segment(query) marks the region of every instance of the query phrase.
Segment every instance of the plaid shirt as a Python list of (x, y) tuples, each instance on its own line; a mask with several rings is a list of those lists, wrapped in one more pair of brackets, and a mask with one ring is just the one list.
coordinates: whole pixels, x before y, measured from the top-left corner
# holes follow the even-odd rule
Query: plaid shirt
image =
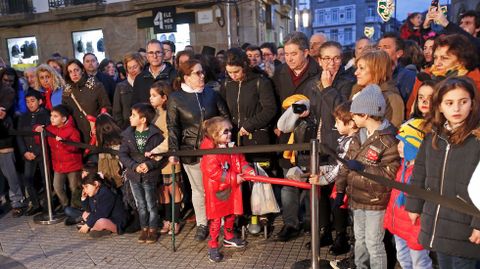
[[(337, 164), (328, 165), (324, 165), (319, 167), (319, 175), (320, 185), (328, 185), (334, 181), (338, 174), (340, 168), (342, 164), (341, 163), (337, 161)], [(338, 145), (339, 145), (337, 149), (338, 155), (340, 158), (344, 158), (348, 150), (353, 137), (351, 136), (341, 136), (338, 140)]]

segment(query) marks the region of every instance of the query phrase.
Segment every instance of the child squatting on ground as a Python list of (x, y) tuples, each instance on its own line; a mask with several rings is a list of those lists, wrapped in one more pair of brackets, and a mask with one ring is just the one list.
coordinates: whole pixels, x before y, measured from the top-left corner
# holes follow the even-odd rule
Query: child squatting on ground
[[(112, 192), (112, 191), (104, 182), (103, 178), (97, 173), (89, 173), (81, 180), (82, 188), (82, 194), (81, 199), (84, 211), (80, 213), (83, 221), (82, 225), (78, 225), (80, 233), (89, 233), (90, 236), (96, 238), (113, 233), (122, 234), (126, 223), (126, 214), (120, 197)], [(70, 217), (76, 217), (71, 215)]]
[[(223, 247), (245, 247), (245, 242), (241, 239), (234, 237), (233, 228), (235, 219), (235, 215), (243, 215), (242, 196), (240, 183), (244, 181), (241, 175), (246, 174), (255, 175), (254, 170), (250, 167), (242, 154), (215, 154), (213, 155), (204, 155), (200, 164), (203, 175), (203, 182), (205, 189), (205, 196), (206, 212), (209, 222), (211, 239), (208, 243), (208, 256), (210, 261), (219, 262), (223, 260), (223, 256), (219, 251), (219, 246), (218, 239), (220, 231), (222, 219), (224, 220), (224, 234)], [(232, 126), (228, 119), (221, 117), (214, 117), (204, 122), (204, 131), (205, 137), (201, 144), (201, 149), (227, 148), (231, 142)]]

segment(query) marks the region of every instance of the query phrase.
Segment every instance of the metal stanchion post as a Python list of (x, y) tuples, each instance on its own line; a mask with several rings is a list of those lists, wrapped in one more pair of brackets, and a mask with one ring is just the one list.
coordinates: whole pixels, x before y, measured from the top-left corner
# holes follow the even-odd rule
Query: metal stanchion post
[[(319, 259), (318, 257), (320, 249), (319, 234), (319, 208), (318, 204), (320, 192), (320, 185), (313, 185), (310, 193), (311, 211), (311, 242), (312, 258), (312, 262), (311, 269), (319, 269)], [(317, 174), (318, 164), (318, 140), (314, 139), (311, 142), (311, 153), (310, 168), (312, 174)]]
[(52, 207), (50, 181), (50, 170), (48, 154), (47, 142), (46, 131), (42, 130), (40, 133), (41, 149), (42, 150), (43, 166), (45, 177), (45, 190), (47, 197), (47, 202), (48, 212), (40, 214), (34, 217), (34, 222), (38, 224), (55, 224), (60, 222), (66, 217), (62, 214), (54, 214)]
[(172, 180), (172, 190), (171, 199), (172, 209), (171, 207), (172, 213), (171, 227), (172, 237), (172, 248), (173, 252), (176, 252), (175, 239), (175, 227), (176, 225), (180, 225), (180, 223), (177, 224), (175, 221), (175, 182), (176, 178), (175, 169), (175, 165), (172, 165), (172, 176), (171, 174)]

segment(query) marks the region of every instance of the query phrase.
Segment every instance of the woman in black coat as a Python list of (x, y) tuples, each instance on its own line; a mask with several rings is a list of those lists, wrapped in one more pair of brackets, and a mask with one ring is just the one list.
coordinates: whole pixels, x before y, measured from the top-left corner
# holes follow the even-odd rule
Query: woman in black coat
[[(198, 60), (191, 59), (179, 66), (174, 84), (176, 91), (169, 95), (167, 106), (167, 126), (169, 134), (169, 148), (171, 151), (182, 150), (189, 150), (198, 149), (203, 136), (202, 127), (203, 122), (208, 119), (217, 116), (230, 117), (227, 106), (221, 96), (211, 88), (205, 87), (203, 67)], [(196, 217), (197, 227), (198, 227), (195, 239), (199, 241), (205, 240), (208, 235), (207, 221), (205, 208), (204, 191), (201, 171), (198, 157), (182, 157), (181, 161), (186, 172), (192, 189), (192, 201)], [(168, 160), (172, 163), (178, 163), (172, 155)]]
[(254, 72), (248, 65), (248, 56), (240, 49), (234, 48), (227, 51), (226, 70), (228, 76), (222, 85), (221, 93), (226, 102), (230, 112), (233, 125), (237, 134), (236, 138), (237, 145), (248, 145), (269, 144), (270, 141), (271, 121), (275, 117), (277, 110), (274, 92), (271, 81), (261, 73)]

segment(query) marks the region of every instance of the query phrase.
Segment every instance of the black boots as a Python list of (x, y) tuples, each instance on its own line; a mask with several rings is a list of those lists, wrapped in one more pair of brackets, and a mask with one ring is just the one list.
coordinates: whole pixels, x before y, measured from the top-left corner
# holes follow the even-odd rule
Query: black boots
[(338, 256), (349, 252), (350, 248), (349, 239), (346, 233), (338, 233), (336, 236), (335, 241), (331, 247), (330, 246), (329, 252), (331, 255)]

